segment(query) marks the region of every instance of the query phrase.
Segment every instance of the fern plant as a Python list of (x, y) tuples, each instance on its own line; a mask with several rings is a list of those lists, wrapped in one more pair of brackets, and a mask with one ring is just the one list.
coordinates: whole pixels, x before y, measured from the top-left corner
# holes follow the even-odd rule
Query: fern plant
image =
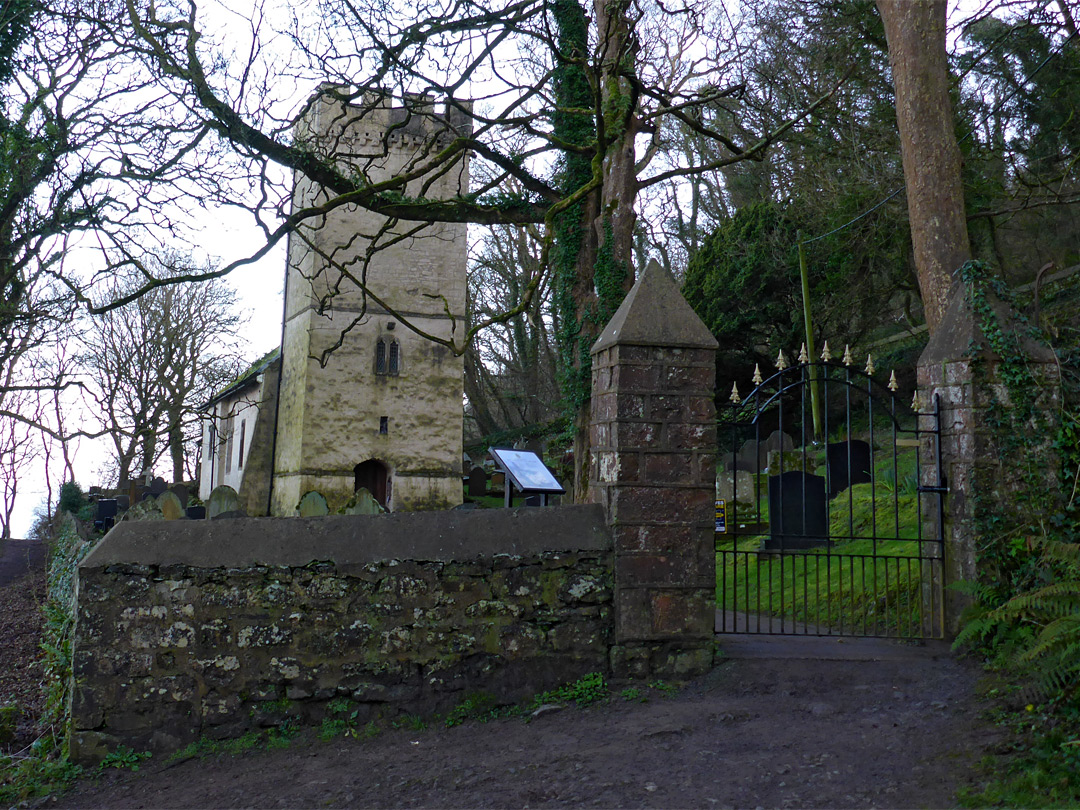
[(1002, 631), (1019, 630), (1021, 651), (1015, 654), (1015, 662), (1028, 670), (1045, 697), (1072, 695), (1080, 684), (1080, 543), (1052, 542), (1046, 544), (1043, 556), (1048, 568), (1058, 572), (1058, 578), (1052, 583), (1015, 595), (999, 606), (972, 617), (956, 640), (957, 645), (978, 641), (987, 642), (999, 638)]

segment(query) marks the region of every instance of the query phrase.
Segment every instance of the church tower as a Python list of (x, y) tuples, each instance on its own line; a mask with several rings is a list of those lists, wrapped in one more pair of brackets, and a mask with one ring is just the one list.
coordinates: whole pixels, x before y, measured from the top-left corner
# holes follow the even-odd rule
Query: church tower
[[(332, 209), (291, 235), (288, 250), (280, 389), (273, 454), (272, 515), (290, 515), (305, 492), (316, 489), (326, 497), (332, 511), (344, 505), (362, 485), (391, 511), (451, 508), (462, 501), (463, 358), (418, 333), (460, 341), (465, 329), (466, 285), (466, 225), (389, 220), (353, 205)], [(468, 193), (468, 157), (435, 173), (422, 174), (425, 159), (471, 126), (467, 113), (449, 105), (437, 112), (428, 98), (412, 96), (394, 104), (387, 96), (365, 95), (360, 104), (346, 104), (324, 96), (313, 106), (298, 137), (344, 174), (362, 174), (371, 183), (408, 173), (418, 174), (407, 186), (408, 197), (438, 200)], [(302, 177), (294, 183), (293, 210), (322, 205), (331, 196), (321, 187)]]

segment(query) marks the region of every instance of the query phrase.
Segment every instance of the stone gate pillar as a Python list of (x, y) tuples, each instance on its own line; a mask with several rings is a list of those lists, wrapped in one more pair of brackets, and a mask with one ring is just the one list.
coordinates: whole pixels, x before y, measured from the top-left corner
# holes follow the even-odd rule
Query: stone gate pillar
[(611, 667), (616, 677), (688, 677), (705, 671), (712, 666), (715, 611), (714, 509), (716, 442), (714, 391), (716, 341), (682, 296), (673, 278), (653, 260), (646, 268), (592, 348), (592, 402), (590, 476), (591, 499), (604, 505), (615, 542), (615, 589), (616, 635)]
[[(983, 314), (973, 312), (971, 286), (966, 283), (955, 284), (945, 317), (918, 360), (918, 387), (922, 413), (934, 410), (935, 396), (940, 405), (940, 447), (946, 492), (942, 527), (937, 525), (936, 499), (924, 496), (924, 537), (944, 537), (944, 630), (951, 637), (960, 630), (960, 615), (972, 599), (949, 585), (978, 579), (980, 547), (1003, 541), (992, 534), (1009, 535), (1018, 515), (1036, 524), (1038, 520), (1025, 487), (1058, 493), (1057, 460), (1053, 442), (1060, 404), (1060, 369), (1054, 352), (1031, 338), (1026, 327), (1018, 323), (1011, 308), (990, 290), (983, 292)], [(1031, 384), (1023, 389), (1044, 428), (1022, 438), (1022, 446), (1014, 446), (1021, 437), (1001, 433), (1005, 410), (1013, 404), (1002, 374), (1002, 358), (990, 350), (993, 341), (985, 334), (988, 323), (1022, 353)], [(931, 441), (921, 448), (922, 485), (936, 485), (936, 462)], [(921, 428), (930, 428), (933, 424), (923, 415)]]

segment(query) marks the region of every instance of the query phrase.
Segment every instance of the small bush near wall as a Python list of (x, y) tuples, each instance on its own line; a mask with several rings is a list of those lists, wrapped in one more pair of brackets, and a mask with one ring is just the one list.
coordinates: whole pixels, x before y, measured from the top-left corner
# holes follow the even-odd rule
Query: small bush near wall
[(458, 513), (141, 524), (115, 530), (80, 567), (71, 753), (74, 760), (94, 763), (121, 744), (137, 750), (170, 751), (201, 737), (227, 738), (292, 718), (317, 725), (344, 699), (355, 705), (359, 724), (383, 717), (448, 709), (466, 693), (480, 690), (511, 701), (607, 666), (612, 624), (612, 557), (601, 511), (593, 506), (558, 509), (509, 510), (468, 516)]

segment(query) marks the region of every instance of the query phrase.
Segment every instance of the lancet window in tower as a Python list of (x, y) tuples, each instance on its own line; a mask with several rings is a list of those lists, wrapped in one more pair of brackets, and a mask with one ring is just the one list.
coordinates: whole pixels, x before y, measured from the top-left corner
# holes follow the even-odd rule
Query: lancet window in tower
[(388, 373), (391, 375), (397, 375), (399, 372), (400, 361), (399, 354), (399, 346), (396, 340), (391, 340), (389, 347)]
[(377, 341), (376, 348), (375, 370), (376, 374), (387, 374), (387, 351), (386, 342), (381, 338)]
[(380, 337), (376, 344), (375, 371), (377, 375), (398, 375), (400, 370), (400, 350), (398, 342), (392, 339), (388, 341)]

